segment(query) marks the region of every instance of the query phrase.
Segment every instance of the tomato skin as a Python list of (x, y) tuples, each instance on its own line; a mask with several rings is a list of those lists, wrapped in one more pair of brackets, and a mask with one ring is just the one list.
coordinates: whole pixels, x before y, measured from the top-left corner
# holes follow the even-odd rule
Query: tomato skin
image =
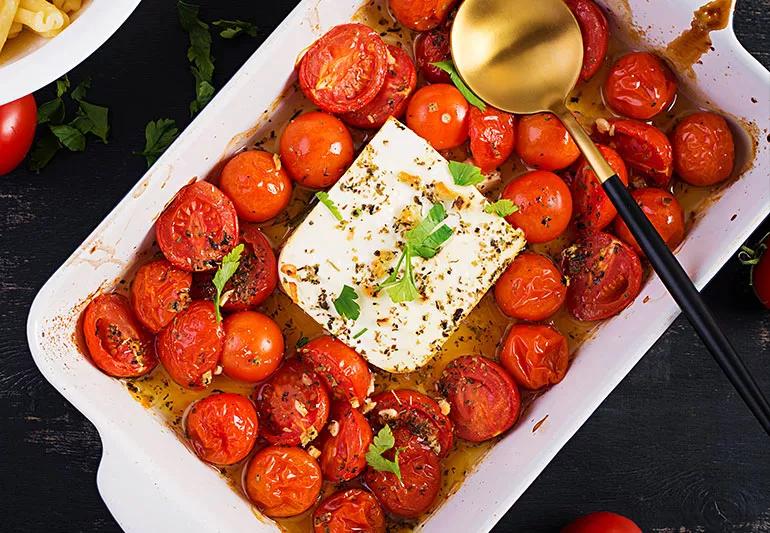
[(221, 358), (224, 336), (224, 330), (221, 324), (217, 324), (213, 303), (206, 301), (193, 301), (186, 310), (179, 313), (173, 319), (156, 337), (156, 350), (160, 360), (171, 378), (181, 386), (195, 390), (205, 389), (211, 382)]
[[(318, 436), (328, 420), (330, 404), (328, 393), (313, 370), (297, 359), (290, 359), (266, 381), (257, 387), (253, 395), (260, 421), (261, 435), (270, 443), (276, 445), (295, 446), (307, 444)], [(305, 409), (304, 415), (299, 409)]]
[(232, 201), (239, 217), (248, 222), (264, 222), (273, 218), (285, 209), (291, 199), (292, 191), (292, 184), (289, 177), (274, 154), (259, 150), (248, 150), (235, 155), (223, 168), (219, 180), (221, 189)]
[(672, 175), (673, 169), (673, 162), (672, 147), (666, 135), (657, 128), (640, 121), (619, 119), (609, 121), (609, 132), (598, 132), (599, 141), (607, 145), (616, 151), (628, 167), (642, 174), (650, 181), (651, 185), (662, 187), (667, 185)]
[(157, 243), (164, 255), (174, 266), (186, 271), (200, 271), (216, 269), (220, 260), (233, 248), (238, 239), (238, 220), (235, 208), (229, 198), (213, 185), (204, 181), (198, 181), (186, 186), (179, 190), (171, 202), (160, 215), (155, 226)]
[(435, 28), (447, 19), (450, 11), (458, 1), (456, 0), (389, 0), (388, 4), (392, 15), (397, 19), (400, 24), (414, 31), (426, 31)]
[(620, 57), (611, 68), (604, 86), (604, 97), (609, 107), (617, 113), (634, 119), (647, 120), (670, 107), (673, 103), (676, 96), (677, 83), (670, 69), (656, 56), (647, 52), (633, 52)]
[(264, 380), (276, 371), (283, 359), (284, 347), (284, 338), (278, 325), (269, 317), (261, 313), (250, 311), (241, 311), (227, 316), (223, 322), (225, 336), (221, 360), (225, 375), (240, 381), (255, 383)]
[(31, 94), (0, 106), (0, 176), (7, 174), (16, 168), (26, 156), (33, 142), (37, 124), (37, 106), (33, 95)]
[(518, 211), (505, 218), (508, 222), (524, 231), (527, 241), (531, 243), (543, 243), (555, 239), (565, 231), (569, 224), (573, 209), (573, 198), (569, 188), (559, 176), (549, 171), (530, 171), (515, 178), (508, 183), (501, 194), (501, 198), (509, 199), (519, 207)]
[(372, 377), (366, 362), (358, 353), (334, 337), (328, 336), (321, 336), (309, 342), (299, 350), (299, 355), (316, 373), (335, 398), (347, 401), (357, 408), (363, 405), (372, 383)]
[(386, 529), (385, 517), (379, 504), (373, 494), (361, 489), (354, 488), (336, 492), (321, 502), (313, 513), (313, 521), (314, 533), (385, 533)]
[(564, 168), (572, 164), (580, 155), (579, 149), (559, 119), (551, 113), (537, 113), (537, 114), (521, 116), (518, 121), (516, 151), (523, 161), (529, 166), (544, 170), (556, 170)]
[(448, 73), (433, 65), (433, 63), (444, 61), (451, 59), (450, 36), (450, 29), (448, 25), (442, 25), (429, 31), (418, 34), (414, 41), (414, 48), (415, 60), (417, 67), (428, 82), (450, 84), (451, 80)]
[(294, 516), (307, 510), (317, 501), (322, 485), (322, 478), (320, 469), (315, 459), (302, 449), (295, 447), (269, 446), (258, 451), (252, 458), (247, 467), (244, 480), (244, 489), (249, 499), (268, 517), (275, 518)]
[(584, 516), (577, 519), (562, 529), (560, 533), (642, 533), (642, 530), (632, 521), (620, 515), (609, 512), (596, 512)]
[[(673, 250), (683, 241), (685, 230), (685, 222), (683, 210), (677, 199), (667, 191), (655, 188), (641, 188), (631, 192), (632, 196), (669, 248)], [(615, 222), (614, 229), (617, 236), (635, 250), (640, 255), (644, 254), (622, 218), (618, 218)]]
[(258, 424), (257, 415), (253, 405), (247, 398), (238, 394), (228, 393), (218, 393), (206, 397), (193, 404), (185, 419), (185, 429), (186, 435), (195, 452), (201, 460), (219, 466), (233, 465), (244, 459), (254, 447), (258, 432)]
[(434, 84), (423, 87), (416, 91), (408, 105), (406, 121), (409, 128), (429, 142), (437, 150), (441, 150), (453, 148), (462, 144), (468, 139), (469, 105), (460, 92), (454, 86), (446, 84)]
[(607, 19), (600, 7), (592, 0), (565, 0), (565, 2), (572, 11), (578, 22), (583, 38), (584, 53), (580, 79), (585, 81), (591, 78), (600, 68), (605, 58), (608, 49), (609, 31)]
[(731, 175), (734, 166), (735, 152), (733, 136), (727, 123), (723, 117), (714, 113), (700, 112), (688, 116), (678, 123), (672, 135), (671, 141), (673, 152), (674, 170), (679, 177), (691, 185), (700, 186), (710, 186), (725, 180)]
[(138, 269), (132, 282), (129, 295), (131, 305), (139, 321), (149, 330), (154, 333), (158, 332), (170, 322), (177, 313), (187, 308), (190, 302), (190, 290), (192, 282), (192, 275), (188, 272), (174, 267), (169, 261), (162, 259), (145, 264)]
[[(357, 410), (351, 407), (349, 403), (344, 401), (336, 401), (332, 407), (332, 419), (324, 435), (319, 462), (325, 480), (333, 482), (347, 481), (356, 477), (367, 467), (366, 455), (373, 438), (372, 430), (366, 418)], [(337, 425), (332, 429), (335, 421)]]
[[(757, 264), (753, 265), (751, 273), (751, 282), (755, 293), (760, 302), (767, 308), (770, 309), (770, 254), (765, 247), (764, 252), (760, 251), (761, 255)], [(765, 239), (765, 245), (770, 244), (767, 237)]]
[(642, 270), (640, 260), (633, 250), (621, 241), (606, 233), (598, 232), (586, 235), (563, 253), (563, 271), (571, 278), (567, 294), (567, 308), (571, 315), (579, 320), (588, 321), (602, 320), (614, 316), (631, 304), (641, 290)]
[(97, 296), (90, 302), (85, 311), (82, 325), (84, 336), (91, 360), (101, 371), (111, 376), (121, 378), (139, 377), (152, 371), (158, 363), (151, 336), (144, 331), (135, 317), (127, 299), (121, 295), (112, 293)]
[(469, 124), (470, 150), (476, 164), (481, 168), (482, 172), (492, 172), (508, 159), (513, 152), (515, 145), (515, 119), (513, 115), (489, 106), (486, 111), (482, 111), (475, 107), (470, 107)]
[(547, 318), (556, 312), (564, 303), (567, 293), (567, 280), (553, 261), (547, 257), (533, 252), (523, 252), (517, 256), (498, 280), (494, 289), (495, 298), (499, 307), (507, 316), (521, 320), (538, 321)]
[[(609, 225), (617, 215), (617, 211), (588, 162), (583, 158), (576, 170), (571, 188), (575, 206), (575, 225), (579, 230), (600, 231)], [(625, 163), (616, 151), (604, 145), (596, 145), (611, 167), (625, 186), (629, 184), (628, 172)]]
[(384, 84), (388, 65), (388, 52), (385, 44), (376, 32), (364, 24), (351, 23), (336, 26), (311, 45), (299, 63), (298, 74), (300, 87), (303, 92), (316, 106), (330, 113), (344, 113), (357, 110), (373, 100)]
[(383, 87), (373, 100), (358, 110), (347, 113), (340, 117), (350, 126), (366, 129), (379, 129), (390, 116), (401, 117), (406, 109), (409, 97), (415, 88), (417, 81), (416, 67), (407, 52), (400, 47), (388, 44), (388, 51), (393, 60), (389, 64)]
[(565, 337), (552, 327), (544, 325), (515, 324), (508, 330), (500, 355), (501, 364), (513, 377), (520, 386), (530, 390), (535, 390), (560, 382), (565, 376), (569, 361), (568, 345)]

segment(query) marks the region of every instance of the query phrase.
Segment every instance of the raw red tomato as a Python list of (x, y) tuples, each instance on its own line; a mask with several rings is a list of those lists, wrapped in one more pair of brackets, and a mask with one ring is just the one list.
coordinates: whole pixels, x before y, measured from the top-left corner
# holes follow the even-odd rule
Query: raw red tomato
[(317, 500), (322, 487), (322, 478), (320, 469), (315, 459), (301, 448), (293, 447), (269, 446), (258, 451), (249, 462), (244, 478), (244, 485), (247, 496), (266, 516), (274, 518), (294, 516), (308, 510)]
[(597, 232), (589, 234), (563, 252), (564, 271), (570, 278), (567, 297), (567, 309), (577, 320), (592, 321), (606, 319), (619, 313), (632, 303), (641, 290), (642, 267), (639, 258), (630, 247), (607, 233)]
[(331, 420), (324, 435), (319, 461), (325, 480), (333, 482), (347, 481), (356, 477), (365, 469), (367, 462), (365, 457), (373, 438), (372, 429), (363, 414), (351, 407), (347, 401), (338, 401), (333, 404)]
[(532, 252), (523, 252), (516, 257), (496, 283), (494, 290), (495, 298), (502, 311), (510, 317), (522, 320), (537, 321), (547, 318), (557, 311), (565, 301), (567, 290), (567, 281), (556, 265), (548, 257)]
[(386, 533), (385, 517), (379, 504), (373, 494), (361, 489), (354, 488), (336, 492), (321, 502), (313, 513), (313, 525), (315, 533)]
[(609, 512), (596, 512), (581, 517), (562, 529), (560, 533), (642, 533), (642, 530), (633, 522), (627, 518), (617, 514)]
[(230, 393), (222, 393), (208, 396), (194, 403), (185, 419), (185, 427), (186, 435), (196, 453), (202, 460), (215, 465), (224, 466), (241, 462), (251, 451), (255, 444), (258, 431), (258, 419), (253, 404), (242, 395)]
[(168, 260), (157, 260), (146, 264), (138, 269), (132, 282), (129, 296), (131, 305), (137, 317), (144, 326), (154, 333), (158, 332), (170, 322), (177, 313), (187, 308), (190, 302), (190, 290), (192, 282), (192, 276), (189, 272), (176, 268)]
[(198, 181), (180, 189), (169, 205), (162, 212), (156, 223), (156, 240), (165, 257), (176, 267), (189, 271), (198, 271), (211, 270), (218, 267), (218, 262), (233, 248), (238, 239), (238, 221), (236, 211), (230, 199), (212, 184), (204, 181)]
[(672, 175), (673, 167), (672, 147), (666, 135), (656, 127), (636, 120), (610, 120), (601, 128), (597, 123), (598, 140), (614, 149), (620, 156), (627, 166), (639, 172), (649, 179), (654, 186), (665, 186), (669, 182)]
[(487, 105), (486, 111), (482, 111), (475, 107), (470, 107), (469, 126), (470, 150), (475, 162), (483, 172), (492, 172), (508, 159), (513, 152), (515, 144), (515, 120), (513, 115)]
[(271, 376), (269, 380), (256, 388), (254, 398), (260, 420), (261, 434), (271, 444), (295, 446), (305, 445), (316, 438), (326, 424), (329, 414), (330, 403), (328, 394), (315, 372), (297, 359), (292, 359)]
[(556, 170), (564, 168), (576, 161), (580, 154), (578, 147), (561, 122), (556, 116), (550, 113), (539, 113), (520, 117), (518, 122), (516, 151), (525, 163), (529, 166), (544, 170)]
[(445, 84), (434, 84), (420, 88), (413, 96), (408, 105), (406, 122), (409, 128), (429, 142), (437, 151), (456, 147), (464, 143), (468, 139), (469, 105), (458, 89), (451, 85)]
[(388, 45), (390, 59), (384, 85), (375, 98), (370, 102), (358, 110), (347, 113), (341, 116), (344, 121), (354, 127), (369, 129), (379, 129), (390, 116), (397, 117), (402, 116), (406, 108), (409, 96), (415, 88), (417, 80), (416, 68), (410, 56), (400, 46)]
[(451, 407), (449, 415), (455, 426), (455, 432), (458, 437), (474, 442), (481, 442), (496, 437), (513, 426), (518, 418), (520, 406), (520, 395), (516, 384), (500, 365), (482, 356), (462, 356), (449, 363), (445, 368), (437, 385), (438, 390), (447, 400)]
[(424, 31), (432, 29), (438, 26), (447, 19), (450, 11), (457, 2), (457, 0), (389, 0), (389, 7), (392, 14), (400, 24), (415, 31)]
[(277, 324), (269, 317), (261, 313), (249, 311), (242, 311), (230, 315), (224, 319), (225, 338), (222, 354), (222, 366), (226, 375), (237, 380), (254, 383), (268, 378), (279, 366), (283, 359), (284, 345), (284, 339), (281, 331)]
[(442, 25), (430, 31), (418, 34), (414, 42), (415, 60), (418, 68), (428, 82), (433, 83), (442, 83), (449, 84), (451, 81), (449, 74), (445, 71), (433, 65), (433, 63), (451, 60), (450, 37), (450, 29), (448, 25)]
[[(391, 472), (377, 471), (370, 467), (365, 471), (364, 480), (386, 511), (394, 515), (407, 518), (415, 518), (427, 511), (433, 505), (441, 486), (441, 467), (438, 457), (429, 447), (404, 428), (399, 428), (394, 431), (395, 447), (400, 450), (398, 459), (401, 475), (401, 481)], [(391, 449), (383, 455), (393, 461), (395, 451)]]
[(725, 180), (731, 175), (734, 165), (734, 142), (732, 133), (724, 118), (714, 113), (700, 112), (686, 117), (677, 125), (672, 135), (671, 141), (674, 159), (674, 169), (679, 177), (688, 183), (698, 186), (709, 186)]
[(513, 377), (519, 385), (527, 389), (534, 390), (560, 382), (565, 376), (569, 360), (568, 346), (566, 338), (552, 327), (544, 325), (515, 324), (508, 330), (500, 355), (501, 364)]
[(235, 155), (223, 168), (220, 177), (220, 186), (222, 190), (232, 201), (239, 217), (250, 222), (263, 222), (275, 217), (288, 206), (292, 193), (292, 183), (286, 172), (282, 169), (280, 160), (277, 155), (258, 150), (249, 150)]
[(34, 96), (31, 94), (0, 106), (0, 176), (7, 174), (16, 168), (26, 156), (33, 142), (37, 123), (37, 108)]
[(426, 444), (440, 457), (445, 457), (449, 452), (453, 443), (453, 426), (451, 420), (446, 416), (437, 402), (429, 397), (419, 392), (405, 389), (382, 392), (371, 400), (376, 403), (376, 408), (369, 414), (376, 432), (386, 423), (394, 428), (404, 428), (417, 437), (419, 441)]
[[(643, 188), (632, 191), (632, 196), (671, 250), (678, 246), (684, 238), (685, 225), (684, 213), (681, 206), (676, 198), (668, 192), (657, 188)], [(623, 220), (619, 218), (614, 222), (615, 234), (622, 240), (633, 248), (638, 254), (644, 255), (641, 249)]]
[(670, 107), (673, 103), (676, 96), (677, 83), (670, 69), (656, 56), (647, 52), (633, 52), (620, 57), (611, 68), (604, 86), (604, 95), (607, 105), (617, 113), (632, 118), (643, 120), (647, 120)]
[(531, 243), (544, 243), (556, 238), (563, 233), (568, 226), (572, 215), (573, 207), (572, 195), (566, 183), (557, 175), (549, 171), (532, 171), (521, 175), (510, 181), (501, 194), (501, 198), (510, 200), (518, 207), (518, 211), (505, 218), (508, 222), (524, 231), (527, 241)]
[(85, 310), (82, 328), (91, 359), (96, 366), (108, 375), (121, 378), (138, 377), (146, 374), (153, 370), (157, 364), (157, 360), (151, 336), (146, 333), (134, 316), (128, 301), (125, 297), (117, 294), (103, 294), (93, 299)]
[(600, 68), (605, 58), (608, 48), (609, 31), (608, 22), (603, 12), (593, 0), (564, 0), (572, 11), (576, 18), (580, 27), (583, 39), (584, 55), (580, 78), (585, 81), (591, 78)]
[[(583, 157), (575, 173), (572, 184), (572, 195), (575, 206), (575, 226), (580, 230), (599, 231), (608, 226), (617, 215), (617, 211), (588, 162)], [(627, 169), (624, 162), (616, 151), (606, 146), (598, 145), (599, 150), (624, 185), (628, 186), (629, 182)]]
[(357, 110), (373, 100), (384, 84), (388, 65), (388, 55), (387, 48), (378, 33), (363, 24), (351, 23), (336, 26), (319, 39), (310, 47), (302, 58), (299, 65), (299, 83), (304, 94), (316, 105), (323, 110), (332, 113), (344, 113)]
[(363, 405), (372, 384), (372, 377), (366, 362), (357, 352), (338, 340), (330, 336), (322, 336), (311, 341), (299, 350), (300, 357), (313, 369), (335, 398), (347, 401), (357, 408)]
[(770, 254), (767, 250), (768, 245), (770, 245), (770, 234), (767, 234), (755, 250), (743, 245), (739, 257), (744, 265), (752, 265), (751, 276), (751, 284), (758, 299), (764, 306), (770, 309)]
[(156, 350), (161, 362), (172, 379), (181, 386), (192, 389), (203, 389), (211, 383), (218, 367), (223, 347), (224, 331), (222, 325), (217, 323), (213, 303), (206, 301), (193, 301), (186, 310), (179, 313), (173, 319), (156, 337)]

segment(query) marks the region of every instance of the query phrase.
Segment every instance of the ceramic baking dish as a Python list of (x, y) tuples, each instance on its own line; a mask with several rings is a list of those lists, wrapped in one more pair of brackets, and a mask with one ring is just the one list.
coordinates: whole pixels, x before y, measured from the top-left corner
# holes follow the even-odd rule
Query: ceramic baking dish
[[(33, 358), (45, 377), (97, 427), (105, 448), (97, 477), (99, 490), (111, 512), (126, 531), (247, 532), (276, 530), (271, 522), (258, 518), (246, 501), (211, 468), (199, 461), (155, 413), (142, 407), (126, 391), (123, 384), (102, 374), (79, 352), (73, 336), (84, 301), (92, 293), (115, 282), (153, 240), (152, 222), (179, 188), (194, 177), (206, 176), (219, 161), (259, 137), (271, 126), (265, 122), (272, 112), (281, 112), (281, 96), (290, 90), (296, 54), (329, 28), (350, 18), (361, 4), (359, 0), (303, 0), (289, 16), (120, 203), (41, 289), (30, 310), (27, 333)], [(606, 323), (580, 351), (564, 381), (536, 400), (517, 427), (498, 443), (452, 497), (421, 525), (426, 532), (485, 531), (493, 526), (676, 317), (679, 311), (657, 278), (651, 278), (631, 308)], [(725, 188), (698, 219), (677, 255), (698, 286), (703, 287), (770, 211), (770, 156), (765, 138), (770, 130), (770, 75), (739, 44), (730, 28), (712, 34), (714, 50), (703, 56), (690, 76), (682, 76), (682, 83), (704, 100), (748, 125), (757, 148), (752, 163), (740, 179)], [(699, 0), (670, 2), (642, 0), (607, 0), (600, 3), (627, 29), (632, 15), (635, 27), (649, 28), (636, 45), (659, 49), (688, 27)], [(751, 138), (741, 138), (739, 154), (744, 161), (752, 158)], [(546, 419), (535, 432), (534, 423)]]

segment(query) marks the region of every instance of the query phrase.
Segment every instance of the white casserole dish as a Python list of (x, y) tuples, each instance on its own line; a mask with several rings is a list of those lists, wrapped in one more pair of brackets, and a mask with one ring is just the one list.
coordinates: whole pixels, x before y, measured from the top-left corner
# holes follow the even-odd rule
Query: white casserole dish
[[(213, 470), (199, 461), (157, 415), (135, 402), (119, 381), (106, 377), (82, 356), (73, 338), (83, 303), (89, 295), (117, 280), (153, 239), (152, 222), (179, 188), (195, 176), (204, 177), (220, 161), (272, 127), (264, 123), (290, 82), (297, 53), (333, 25), (349, 20), (362, 0), (303, 0), (144, 177), (42, 288), (29, 311), (28, 336), (32, 354), (43, 375), (98, 428), (105, 449), (97, 477), (100, 494), (120, 525), (128, 532), (165, 531), (274, 531), (276, 526), (256, 518), (250, 506)], [(676, 317), (679, 311), (657, 278), (651, 278), (632, 306), (605, 325), (582, 347), (564, 381), (537, 399), (515, 429), (497, 444), (451, 498), (438, 508), (422, 526), (424, 531), (487, 531), (493, 526)], [(752, 169), (726, 188), (695, 224), (677, 255), (699, 288), (703, 287), (770, 211), (770, 154), (765, 137), (770, 129), (770, 74), (740, 46), (731, 28), (711, 34), (715, 49), (694, 66), (698, 96), (753, 127), (759, 142)], [(700, 0), (653, 2), (646, 0), (601, 0), (610, 13), (625, 13), (624, 6), (630, 4), (636, 27), (649, 28), (644, 45), (660, 48), (688, 26)], [(532, 425), (548, 416), (536, 432)], [(750, 140), (741, 138), (744, 155)], [(684, 85), (694, 81), (683, 76)]]

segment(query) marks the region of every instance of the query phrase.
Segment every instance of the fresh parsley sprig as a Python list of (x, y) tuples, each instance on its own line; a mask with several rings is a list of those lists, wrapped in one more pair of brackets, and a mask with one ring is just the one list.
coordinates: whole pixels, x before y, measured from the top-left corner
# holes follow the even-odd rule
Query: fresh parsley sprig
[(453, 161), (449, 161), (449, 170), (455, 184), (461, 186), (472, 186), (484, 181), (484, 177), (479, 167), (468, 163)]
[(133, 153), (136, 155), (144, 156), (147, 162), (148, 167), (152, 166), (179, 134), (178, 128), (174, 120), (166, 118), (148, 122), (145, 129), (145, 147), (143, 151)]
[(220, 323), (222, 319), (220, 308), (221, 304), (222, 293), (226, 284), (236, 272), (240, 264), (241, 255), (244, 249), (244, 245), (240, 244), (235, 247), (227, 254), (225, 255), (219, 268), (213, 277), (212, 282), (216, 290), (216, 295), (214, 301), (215, 311), (217, 323)]
[(315, 197), (326, 207), (337, 220), (341, 222), (344, 220), (338, 208), (333, 200), (332, 201), (327, 192), (321, 191), (315, 192)]
[(398, 460), (400, 450), (396, 448), (393, 461), (386, 458), (382, 454), (395, 447), (395, 439), (391, 429), (388, 425), (384, 425), (380, 430), (371, 443), (365, 457), (369, 466), (378, 471), (389, 472), (395, 474), (399, 481), (402, 482), (401, 472)]
[(241, 34), (245, 34), (253, 37), (257, 37), (259, 29), (257, 25), (248, 21), (238, 20), (217, 20), (211, 24), (220, 30), (219, 34), (222, 38), (231, 39)]
[(448, 73), (452, 82), (470, 104), (482, 111), (486, 111), (486, 104), (475, 94), (467, 86), (462, 79), (456, 69), (452, 61), (448, 60), (447, 61), (435, 62), (432, 65)]
[(512, 202), (511, 200), (507, 199), (501, 199), (493, 203), (487, 204), (484, 208), (484, 212), (490, 214), (494, 214), (501, 217), (506, 217), (518, 211), (519, 207)]
[(208, 25), (198, 18), (199, 6), (179, 0), (177, 6), (180, 23), (182, 27), (189, 35), (188, 59), (191, 66), (191, 71), (195, 80), (195, 99), (190, 104), (190, 114), (195, 115), (212, 99), (215, 90), (212, 82), (214, 70), (214, 65), (211, 50), (211, 36)]
[(360, 307), (356, 300), (358, 299), (358, 295), (353, 287), (345, 284), (339, 296), (332, 301), (337, 312), (341, 317), (350, 319), (354, 321), (358, 319), (360, 315)]

